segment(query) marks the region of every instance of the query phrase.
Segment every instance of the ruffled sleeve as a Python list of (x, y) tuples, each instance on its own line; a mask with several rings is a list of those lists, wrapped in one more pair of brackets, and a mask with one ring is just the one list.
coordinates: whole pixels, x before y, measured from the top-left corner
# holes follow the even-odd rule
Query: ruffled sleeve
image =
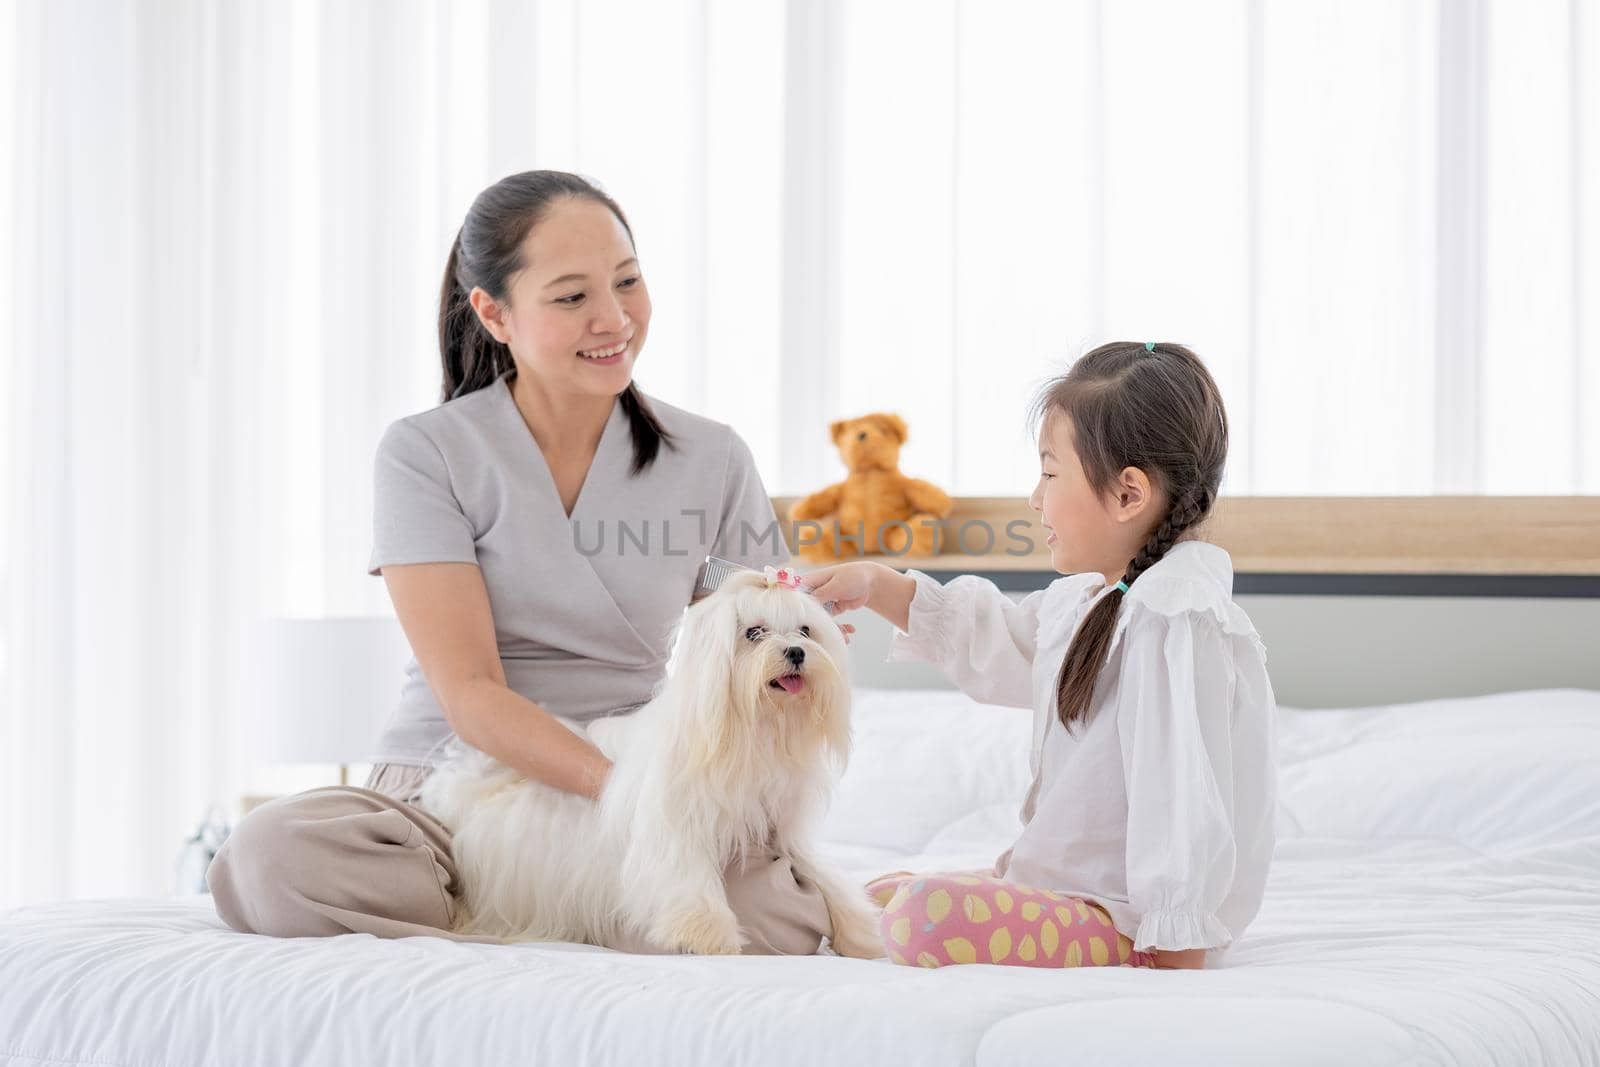
[(1137, 950), (1212, 949), (1229, 945), (1234, 934), (1218, 915), (1236, 881), (1235, 774), (1231, 727), (1233, 676), (1231, 640), (1214, 614), (1197, 610), (1168, 615), (1131, 603), (1123, 644), (1116, 712), (1128, 803), (1126, 862), (1129, 903), (1139, 919), (1133, 938)]
[(1049, 589), (1036, 591), (1019, 602), (1010, 598), (989, 581), (969, 574), (943, 585), (920, 571), (906, 571), (918, 585), (910, 606), (907, 631), (895, 633), (888, 652), (888, 661), (924, 661), (936, 667), (969, 696), (984, 703), (1027, 708), (1033, 705), (1031, 669), (1037, 647), (1041, 608)]

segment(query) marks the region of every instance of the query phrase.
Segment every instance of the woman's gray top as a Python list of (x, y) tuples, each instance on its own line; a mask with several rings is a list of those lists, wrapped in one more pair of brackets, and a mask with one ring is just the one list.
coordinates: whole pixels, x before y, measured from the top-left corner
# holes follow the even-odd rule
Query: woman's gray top
[[(571, 517), (566, 516), (550, 471), (511, 394), (508, 374), (492, 385), (390, 425), (376, 456), (372, 575), (389, 565), (446, 562), (476, 563), (487, 587), (499, 651), (509, 687), (557, 716), (583, 721), (636, 708), (648, 700), (664, 675), (674, 628), (693, 596), (701, 564), (708, 553), (757, 568), (789, 559), (771, 504), (747, 446), (730, 427), (652, 399), (648, 401), (674, 445), (663, 444), (654, 463), (637, 476), (630, 474), (633, 452), (628, 417), (615, 402)], [(414, 658), (407, 666), (397, 709), (372, 758), (373, 762), (436, 763), (451, 731)]]

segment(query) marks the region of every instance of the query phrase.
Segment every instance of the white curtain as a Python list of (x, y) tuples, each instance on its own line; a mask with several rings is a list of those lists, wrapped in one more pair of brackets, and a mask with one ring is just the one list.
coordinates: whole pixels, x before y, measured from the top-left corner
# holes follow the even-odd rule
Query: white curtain
[(962, 494), (1022, 493), (1033, 477), (1022, 413), (1033, 386), (1091, 343), (1117, 337), (1191, 342), (1221, 378), (1237, 432), (1227, 490), (1237, 493), (1600, 492), (1600, 373), (1595, 309), (1600, 258), (1600, 14), (1585, 0), (1036, 0), (644, 0), (16, 1), (0, 11), (0, 589), (1, 906), (59, 896), (163, 891), (179, 838), (211, 801), (227, 804), (266, 773), (255, 755), (253, 632), (263, 615), (386, 612), (381, 583), (367, 577), (371, 452), (385, 424), (435, 400), (434, 306), (446, 248), (473, 194), (501, 175), (530, 167), (576, 169), (600, 179), (631, 214), (657, 311), (639, 376), (647, 392), (734, 424), (751, 444), (773, 492), (805, 492), (837, 477), (826, 421), (884, 407), (911, 421), (905, 468)]

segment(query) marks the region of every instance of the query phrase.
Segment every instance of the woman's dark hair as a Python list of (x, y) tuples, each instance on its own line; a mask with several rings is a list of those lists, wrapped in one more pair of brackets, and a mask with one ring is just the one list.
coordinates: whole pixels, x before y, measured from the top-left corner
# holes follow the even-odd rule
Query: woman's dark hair
[[(486, 387), (508, 373), (515, 376), (515, 364), (509, 349), (489, 334), (470, 305), (469, 295), (476, 286), (500, 302), (507, 301), (510, 278), (524, 267), (521, 245), (528, 234), (560, 200), (578, 198), (601, 204), (613, 213), (633, 243), (633, 233), (619, 205), (600, 188), (579, 175), (559, 171), (539, 170), (510, 175), (481, 192), (472, 204), (451, 249), (442, 281), (439, 316), (439, 341), (442, 367), (441, 404)], [(674, 443), (632, 381), (619, 397), (629, 421), (634, 452), (632, 471), (636, 475), (653, 463), (663, 442), (671, 448)]]
[[(1066, 374), (1045, 384), (1032, 408), (1034, 425), (1064, 413), (1070, 421), (1074, 448), (1090, 486), (1099, 494), (1107, 494), (1124, 468), (1137, 467), (1165, 491), (1170, 505), (1120, 579), (1129, 586), (1160, 560), (1184, 534), (1207, 517), (1217, 497), (1228, 447), (1227, 418), (1216, 382), (1193, 351), (1181, 345), (1116, 342), (1099, 346), (1077, 360)], [(1057, 679), (1057, 715), (1068, 728), (1088, 715), (1098, 676), (1107, 658), (1123, 593), (1114, 586), (1084, 617), (1070, 644)]]

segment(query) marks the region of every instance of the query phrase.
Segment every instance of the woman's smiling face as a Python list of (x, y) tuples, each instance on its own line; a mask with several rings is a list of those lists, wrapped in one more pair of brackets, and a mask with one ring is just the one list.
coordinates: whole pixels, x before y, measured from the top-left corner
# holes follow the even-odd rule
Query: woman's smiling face
[(473, 290), (472, 301), (489, 332), (510, 348), (519, 368), (551, 393), (616, 396), (630, 384), (635, 360), (644, 343), (651, 314), (650, 299), (632, 243), (621, 221), (604, 205), (585, 198), (572, 197), (557, 201), (523, 239), (521, 261), (525, 266), (510, 278), (508, 301), (495, 301), (481, 290)]

